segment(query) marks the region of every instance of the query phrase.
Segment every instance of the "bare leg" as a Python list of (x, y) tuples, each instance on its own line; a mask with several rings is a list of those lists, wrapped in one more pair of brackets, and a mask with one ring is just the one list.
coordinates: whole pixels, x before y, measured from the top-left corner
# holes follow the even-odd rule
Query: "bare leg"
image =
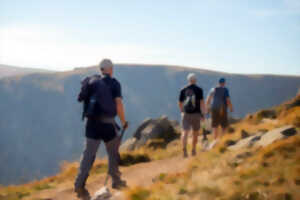
[(208, 148), (211, 149), (217, 144), (218, 140), (218, 135), (219, 137), (218, 131), (218, 127), (213, 127), (214, 141), (211, 142)]
[(218, 137), (218, 127), (213, 127), (213, 132), (215, 141)]
[(224, 136), (227, 130), (227, 128), (226, 127), (222, 127), (222, 132), (220, 136), (220, 137)]
[(187, 147), (187, 143), (188, 135), (188, 131), (182, 130), (181, 140), (182, 142), (182, 146), (184, 154), (184, 157), (187, 157), (187, 149), (186, 151)]
[(193, 131), (193, 136), (192, 149), (192, 153), (195, 154), (196, 154), (196, 144), (197, 146), (199, 132), (197, 131)]

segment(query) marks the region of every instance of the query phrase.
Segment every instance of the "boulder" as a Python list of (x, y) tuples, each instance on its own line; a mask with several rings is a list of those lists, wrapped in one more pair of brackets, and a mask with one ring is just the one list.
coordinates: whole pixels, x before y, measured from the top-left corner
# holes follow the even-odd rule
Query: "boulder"
[(134, 137), (133, 137), (131, 138), (130, 138), (123, 143), (120, 148), (121, 151), (128, 150), (126, 151), (131, 151), (135, 149), (135, 145), (137, 141), (138, 140)]
[(178, 125), (179, 124), (174, 121), (169, 120), (166, 116), (163, 116), (157, 119), (153, 119), (149, 118), (143, 121), (143, 122), (137, 129), (133, 135), (133, 138), (128, 140), (122, 145), (121, 149), (132, 150), (139, 148), (146, 145), (148, 141), (158, 139), (162, 139), (166, 144), (175, 139), (178, 135), (175, 130), (174, 126)]
[(266, 146), (278, 140), (284, 139), (288, 137), (296, 134), (297, 133), (294, 127), (290, 125), (288, 125), (283, 127), (275, 129), (274, 129), (264, 134), (261, 138), (255, 145), (258, 146)]
[(236, 150), (247, 147), (248, 148), (254, 146), (266, 146), (278, 140), (284, 139), (290, 136), (297, 134), (297, 132), (295, 128), (292, 126), (290, 125), (279, 128), (266, 132), (260, 132), (252, 136), (250, 136), (244, 139), (242, 139), (236, 144), (229, 147), (227, 148), (230, 150)]
[(253, 146), (253, 144), (255, 144), (259, 139), (260, 141), (261, 136), (265, 133), (259, 132), (255, 134), (255, 135), (247, 137), (248, 138), (242, 139), (235, 144), (235, 145), (228, 147), (229, 150), (238, 150), (243, 148), (247, 148)]
[(140, 139), (142, 130), (146, 128), (144, 127), (147, 127), (149, 124), (154, 122), (154, 120), (150, 118), (146, 118), (148, 119), (145, 119), (142, 123), (137, 129), (133, 135), (133, 137), (138, 138), (136, 139)]

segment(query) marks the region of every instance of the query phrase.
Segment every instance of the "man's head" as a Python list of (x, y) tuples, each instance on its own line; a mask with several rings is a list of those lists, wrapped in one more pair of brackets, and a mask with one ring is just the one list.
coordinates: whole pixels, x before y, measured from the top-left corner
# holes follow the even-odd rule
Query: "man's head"
[(189, 73), (191, 74), (188, 74), (187, 79), (190, 84), (195, 84), (197, 80), (196, 77), (197, 76), (193, 73)]
[(102, 74), (106, 74), (112, 76), (113, 74), (113, 64), (111, 60), (109, 59), (103, 59), (99, 64), (100, 70)]
[(224, 87), (226, 83), (226, 79), (224, 78), (220, 78), (219, 81), (220, 86)]

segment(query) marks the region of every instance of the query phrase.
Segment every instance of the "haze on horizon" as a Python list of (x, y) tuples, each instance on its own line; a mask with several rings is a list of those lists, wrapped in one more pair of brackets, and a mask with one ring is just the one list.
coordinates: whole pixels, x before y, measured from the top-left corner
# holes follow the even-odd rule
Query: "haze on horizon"
[(300, 0), (267, 0), (263, 2), (259, 0), (247, 1), (205, 1), (174, 2), (170, 0), (162, 1), (101, 1), (91, 0), (83, 2), (78, 1), (44, 1), (32, 0), (28, 1), (6, 0), (0, 0), (0, 64), (56, 70), (60, 71), (73, 69), (75, 67), (95, 65), (104, 57), (110, 58), (116, 63), (128, 63), (157, 64), (198, 67), (203, 69), (233, 73), (260, 74), (277, 74), (300, 75)]

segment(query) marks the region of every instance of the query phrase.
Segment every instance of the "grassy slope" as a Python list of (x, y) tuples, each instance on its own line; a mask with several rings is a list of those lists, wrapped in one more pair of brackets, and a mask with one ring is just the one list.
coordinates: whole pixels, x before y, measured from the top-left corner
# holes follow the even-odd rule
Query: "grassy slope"
[[(293, 124), (299, 128), (300, 122), (300, 106), (287, 109), (287, 106), (295, 101), (270, 109), (275, 112), (277, 121), (264, 119), (266, 111), (261, 111), (245, 118), (243, 121), (232, 125), (232, 133), (225, 135), (219, 145), (210, 152), (203, 152), (193, 159), (185, 173), (175, 174), (162, 174), (154, 178), (154, 184), (149, 188), (132, 188), (126, 192), (129, 199), (137, 200), (150, 199), (217, 199), (227, 199), (231, 200), (246, 199), (296, 199), (300, 198), (300, 136), (298, 135), (282, 141), (279, 141), (265, 148), (255, 148), (231, 152), (226, 150), (225, 143), (229, 140), (240, 140), (240, 131), (245, 130), (251, 134), (263, 129), (268, 130), (287, 124)], [(0, 187), (0, 200), (4, 199), (8, 200), (19, 199), (30, 196), (43, 190), (56, 189), (62, 184), (73, 181), (77, 172), (78, 163), (64, 163), (60, 174), (41, 180), (18, 186)], [(139, 160), (139, 158), (148, 158), (152, 160), (163, 159), (181, 154), (179, 147), (180, 143), (178, 139), (169, 144), (166, 148), (142, 148), (133, 152), (123, 154), (123, 159), (126, 160), (130, 154), (133, 159), (133, 163)], [(97, 160), (91, 172), (92, 176), (106, 172), (107, 166), (106, 162), (101, 160)], [(241, 160), (237, 163), (235, 157), (239, 154), (245, 153), (245, 151), (250, 152), (249, 156)]]

